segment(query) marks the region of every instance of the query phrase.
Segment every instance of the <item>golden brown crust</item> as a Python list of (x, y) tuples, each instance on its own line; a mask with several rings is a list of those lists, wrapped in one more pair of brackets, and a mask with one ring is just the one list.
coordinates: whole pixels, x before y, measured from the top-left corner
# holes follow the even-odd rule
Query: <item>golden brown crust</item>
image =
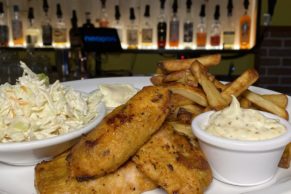
[(99, 177), (114, 171), (132, 156), (151, 136), (156, 131), (157, 131), (165, 119), (169, 111), (168, 105), (169, 103), (170, 93), (168, 89), (162, 87), (152, 86), (144, 87), (144, 88), (133, 97), (123, 106), (118, 108), (111, 113), (93, 130), (79, 141), (72, 149), (68, 157), (70, 173), (72, 177), (76, 177), (80, 180)]
[(50, 161), (43, 162), (39, 164), (35, 167), (35, 186), (37, 190), (40, 194), (78, 194), (82, 193), (89, 194), (94, 194), (98, 193), (103, 194), (139, 194), (146, 191), (156, 188), (156, 184), (155, 184), (138, 170), (133, 162), (129, 161), (113, 173), (107, 175), (103, 177), (97, 179), (79, 182), (75, 179), (70, 177), (69, 174), (66, 158), (67, 154), (66, 152)]
[(220, 63), (221, 59), (221, 55), (219, 54), (215, 54), (213, 55), (208, 55), (196, 58), (195, 58), (180, 60), (172, 59), (174, 60), (166, 60), (159, 63), (159, 69), (160, 67), (163, 71), (164, 72), (168, 72), (181, 71), (186, 70), (190, 68), (192, 63), (197, 60), (198, 61), (206, 67), (210, 66), (214, 66)]
[(204, 93), (201, 89), (196, 87), (192, 87), (188, 85), (180, 83), (171, 83), (173, 84), (169, 84), (166, 86), (164, 86), (170, 89), (174, 94), (178, 94), (183, 96), (204, 107), (208, 105), (208, 103), (206, 97)]
[(256, 82), (259, 77), (259, 76), (256, 70), (254, 69), (246, 69), (248, 70), (244, 71), (242, 75), (237, 78), (237, 79), (230, 83), (230, 84), (226, 89), (225, 88), (221, 94), (223, 97), (223, 98), (227, 100), (227, 102), (231, 102), (231, 96), (233, 95), (237, 97), (249, 88), (252, 84)]
[(212, 174), (208, 163), (199, 147), (193, 147), (185, 137), (175, 132), (171, 126), (165, 123), (160, 130), (141, 148), (133, 158), (133, 160), (137, 165), (138, 169), (155, 182), (162, 187), (169, 193), (190, 194), (202, 194), (212, 181)]

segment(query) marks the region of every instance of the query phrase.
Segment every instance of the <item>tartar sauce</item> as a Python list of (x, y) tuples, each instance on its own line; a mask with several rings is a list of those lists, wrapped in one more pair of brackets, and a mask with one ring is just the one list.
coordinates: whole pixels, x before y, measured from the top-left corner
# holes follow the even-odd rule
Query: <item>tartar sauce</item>
[(228, 107), (211, 115), (208, 123), (205, 128), (205, 131), (213, 135), (231, 139), (242, 140), (264, 140), (273, 138), (279, 136), (287, 131), (284, 125), (283, 125), (277, 120), (266, 117), (257, 110), (249, 109), (242, 109), (237, 99), (233, 95), (231, 105)]
[(102, 99), (102, 100), (105, 104), (107, 111), (108, 112), (109, 112), (116, 107), (121, 105), (127, 102), (131, 97), (137, 93), (137, 89), (135, 89), (132, 85), (126, 84), (102, 84), (100, 85), (99, 86), (100, 92), (103, 98)]

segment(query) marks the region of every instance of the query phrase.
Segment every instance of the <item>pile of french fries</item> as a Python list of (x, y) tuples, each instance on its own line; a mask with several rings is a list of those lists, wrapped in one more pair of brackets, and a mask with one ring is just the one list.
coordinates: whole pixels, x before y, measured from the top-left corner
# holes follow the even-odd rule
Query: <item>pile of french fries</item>
[[(196, 58), (181, 60), (169, 60), (161, 61), (158, 65), (156, 74), (151, 78), (151, 82), (155, 85), (161, 85), (169, 88), (173, 93), (170, 104), (171, 104), (171, 113), (168, 120), (174, 127), (177, 131), (180, 131), (191, 137), (191, 129), (190, 124), (192, 119), (197, 115), (210, 110), (220, 110), (231, 104), (232, 95), (236, 97), (240, 102), (242, 108), (252, 108), (272, 113), (288, 120), (289, 116), (286, 109), (288, 102), (288, 97), (284, 94), (268, 94), (262, 95), (249, 90), (249, 87), (258, 80), (259, 76), (255, 69), (248, 69), (244, 72), (232, 82), (228, 83), (221, 82), (208, 72), (208, 67), (219, 65), (221, 60), (221, 55), (216, 54), (214, 55), (209, 55)], [(290, 143), (286, 148), (280, 163), (280, 167), (287, 168), (289, 167), (291, 156)]]

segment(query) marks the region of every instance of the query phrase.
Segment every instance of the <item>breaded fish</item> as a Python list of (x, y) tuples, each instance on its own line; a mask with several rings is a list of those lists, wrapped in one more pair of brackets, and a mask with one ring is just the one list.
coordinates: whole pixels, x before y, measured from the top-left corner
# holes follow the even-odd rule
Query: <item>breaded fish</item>
[(208, 163), (199, 147), (195, 147), (190, 144), (185, 136), (181, 135), (174, 131), (172, 127), (168, 124), (164, 124), (161, 128), (137, 153), (133, 158), (133, 160), (137, 165), (138, 169), (148, 177), (162, 187), (170, 194), (202, 194), (212, 180), (212, 174)]
[(146, 86), (134, 96), (124, 105), (118, 108), (111, 113), (94, 129), (80, 140), (72, 149), (67, 159), (69, 163), (69, 169), (71, 177), (75, 177), (80, 181), (99, 177), (114, 171), (136, 153), (139, 148), (158, 130), (164, 121), (169, 111), (168, 105), (169, 103), (170, 93), (168, 89), (156, 86)]
[(36, 166), (35, 171), (35, 186), (37, 190), (40, 194), (130, 194), (139, 194), (145, 191), (151, 190), (157, 187), (153, 182), (140, 172), (137, 169), (135, 164), (131, 161), (129, 161), (115, 172), (99, 178), (98, 179), (79, 182), (74, 178), (71, 178), (68, 171), (66, 158), (67, 152), (57, 157), (50, 161), (46, 161), (41, 163)]

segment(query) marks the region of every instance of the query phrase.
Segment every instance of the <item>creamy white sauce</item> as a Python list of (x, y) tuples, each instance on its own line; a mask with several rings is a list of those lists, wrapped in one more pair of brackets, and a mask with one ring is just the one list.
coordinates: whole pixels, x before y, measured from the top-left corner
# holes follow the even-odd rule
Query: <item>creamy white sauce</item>
[(210, 116), (209, 123), (205, 126), (205, 131), (213, 135), (231, 139), (242, 140), (264, 140), (273, 138), (281, 135), (287, 131), (284, 125), (283, 125), (277, 120), (266, 117), (257, 110), (249, 109), (242, 109), (237, 99), (233, 96), (232, 102), (230, 106), (220, 111), (216, 112)]
[(102, 95), (103, 96), (102, 101), (104, 102), (108, 112), (114, 108), (123, 104), (127, 102), (131, 97), (137, 93), (137, 89), (136, 89), (132, 86), (128, 84), (103, 84), (99, 86), (100, 92)]

